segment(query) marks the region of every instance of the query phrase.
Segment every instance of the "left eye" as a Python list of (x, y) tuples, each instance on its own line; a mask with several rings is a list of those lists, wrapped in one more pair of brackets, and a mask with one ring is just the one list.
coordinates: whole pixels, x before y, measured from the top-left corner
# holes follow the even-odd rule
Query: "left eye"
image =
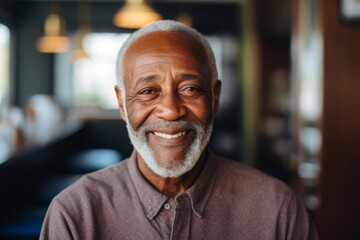
[(203, 91), (202, 88), (194, 86), (187, 86), (182, 89), (182, 95), (185, 96), (192, 97), (196, 97), (202, 95), (203, 95)]
[(183, 90), (193, 92), (198, 92), (201, 90), (199, 88), (193, 87), (187, 87)]

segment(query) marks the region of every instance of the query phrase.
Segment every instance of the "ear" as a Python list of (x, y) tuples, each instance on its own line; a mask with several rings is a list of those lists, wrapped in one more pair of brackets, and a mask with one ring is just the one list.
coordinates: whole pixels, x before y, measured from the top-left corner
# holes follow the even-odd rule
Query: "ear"
[(122, 120), (126, 122), (126, 117), (124, 108), (123, 95), (124, 93), (120, 89), (118, 85), (116, 85), (115, 88), (115, 90), (117, 98), (118, 104), (120, 115), (122, 119)]
[(213, 88), (213, 105), (214, 113), (216, 114), (218, 112), (220, 103), (221, 84), (221, 81), (219, 80), (217, 80)]

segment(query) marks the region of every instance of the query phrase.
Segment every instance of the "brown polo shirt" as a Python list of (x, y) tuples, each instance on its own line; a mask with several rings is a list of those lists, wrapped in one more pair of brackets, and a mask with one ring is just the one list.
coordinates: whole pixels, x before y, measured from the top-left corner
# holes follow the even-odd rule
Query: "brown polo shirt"
[(55, 197), (49, 208), (43, 225), (40, 239), (317, 239), (315, 230), (302, 203), (294, 193), (283, 183), (256, 170), (242, 164), (219, 157), (209, 151), (207, 162), (201, 174), (191, 188), (174, 198), (170, 198), (154, 189), (144, 178), (137, 168), (135, 152), (127, 159), (116, 165), (87, 175)]

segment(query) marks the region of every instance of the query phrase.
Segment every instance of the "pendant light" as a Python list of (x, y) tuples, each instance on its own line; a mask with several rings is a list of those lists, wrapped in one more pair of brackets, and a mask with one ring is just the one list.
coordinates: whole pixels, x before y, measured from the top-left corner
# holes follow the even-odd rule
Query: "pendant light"
[(80, 59), (87, 58), (89, 57), (88, 53), (84, 50), (83, 43), (85, 38), (91, 31), (91, 3), (90, 1), (86, 2), (80, 3), (80, 0), (79, 0), (78, 9), (78, 28), (75, 34), (75, 46), (72, 54), (72, 58), (73, 62), (75, 62)]
[(189, 13), (185, 12), (181, 12), (177, 17), (177, 21), (181, 22), (182, 23), (191, 27), (192, 27), (193, 23), (192, 17)]
[(53, 13), (48, 15), (45, 21), (44, 26), (44, 35), (38, 39), (36, 46), (39, 52), (50, 53), (58, 53), (67, 51), (69, 46), (69, 39), (65, 36), (66, 28), (64, 21), (59, 14)]
[(82, 26), (78, 28), (75, 34), (75, 47), (72, 54), (72, 58), (73, 62), (75, 62), (80, 59), (86, 58), (90, 57), (89, 56), (83, 47), (83, 43), (86, 36), (88, 34), (92, 31), (91, 30), (89, 26)]
[(125, 28), (130, 28), (135, 29), (140, 28), (154, 21), (161, 20), (162, 16), (145, 1), (147, 0), (126, 0), (125, 5), (121, 8), (118, 11), (113, 18), (113, 22), (115, 26)]

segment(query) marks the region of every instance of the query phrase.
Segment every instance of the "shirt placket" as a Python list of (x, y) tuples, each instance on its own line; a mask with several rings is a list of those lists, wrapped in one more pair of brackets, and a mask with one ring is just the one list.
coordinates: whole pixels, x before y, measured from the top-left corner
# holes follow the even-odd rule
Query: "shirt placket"
[(176, 197), (175, 200), (176, 207), (175, 211), (175, 215), (172, 226), (171, 239), (189, 239), (190, 228), (191, 224), (191, 220), (192, 212), (190, 200), (188, 196), (185, 194), (183, 194)]

